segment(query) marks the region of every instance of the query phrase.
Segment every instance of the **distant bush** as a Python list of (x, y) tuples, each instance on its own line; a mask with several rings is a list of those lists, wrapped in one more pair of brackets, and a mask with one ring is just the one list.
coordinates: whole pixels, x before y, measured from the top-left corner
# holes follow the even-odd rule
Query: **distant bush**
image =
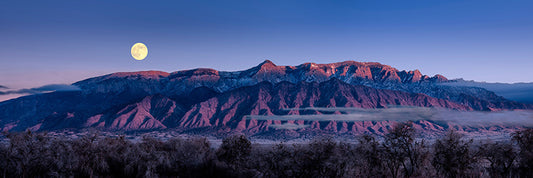
[(237, 135), (226, 137), (218, 148), (213, 148), (206, 138), (192, 138), (188, 139), (174, 138), (164, 141), (147, 136), (138, 142), (132, 142), (122, 136), (111, 138), (93, 134), (77, 139), (70, 139), (48, 136), (44, 133), (23, 132), (6, 134), (9, 144), (0, 144), (0, 173), (2, 177), (531, 177), (533, 168), (533, 129), (527, 129), (516, 132), (508, 141), (495, 142), (487, 141), (482, 144), (473, 144), (473, 140), (466, 140), (459, 133), (451, 131), (430, 145), (421, 139), (416, 140), (416, 133), (411, 123), (402, 123), (393, 127), (387, 134), (380, 138), (369, 135), (360, 136), (357, 143), (340, 142), (328, 137), (318, 138), (306, 144), (253, 145), (245, 135)]

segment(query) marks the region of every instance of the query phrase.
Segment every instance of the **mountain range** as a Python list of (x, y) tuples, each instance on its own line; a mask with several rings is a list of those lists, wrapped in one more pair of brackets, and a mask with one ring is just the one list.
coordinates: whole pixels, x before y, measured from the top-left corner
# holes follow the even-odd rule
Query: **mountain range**
[(516, 101), (523, 103), (533, 104), (533, 83), (511, 83), (513, 84), (505, 83), (497, 83), (479, 82), (461, 79), (453, 79), (455, 80), (450, 80), (443, 85), (458, 86), (466, 86), (483, 88), (494, 92), (499, 95), (511, 100)]
[[(311, 121), (287, 121), (246, 119), (251, 115), (298, 115), (321, 114), (343, 114), (338, 112), (328, 113), (323, 111), (299, 110), (294, 108), (322, 107), (327, 108), (342, 107), (371, 108), (386, 108), (392, 106), (410, 106), (443, 108), (461, 111), (481, 111), (526, 110), (533, 109), (533, 105), (509, 100), (489, 90), (475, 86), (449, 85), (450, 81), (442, 75), (429, 76), (421, 74), (420, 70), (408, 71), (401, 71), (389, 66), (374, 62), (361, 62), (349, 61), (327, 64), (306, 63), (296, 66), (278, 66), (267, 60), (257, 66), (242, 71), (228, 72), (202, 68), (169, 73), (160, 71), (120, 72), (87, 79), (71, 84), (81, 89), (74, 91), (62, 91), (26, 96), (6, 101), (0, 103), (0, 129), (4, 131), (21, 131), (26, 130), (41, 131), (94, 128), (111, 131), (144, 131), (173, 129), (185, 132), (202, 133), (216, 133), (239, 132), (253, 134), (268, 133), (277, 130), (277, 126), (286, 124), (310, 126), (297, 129), (345, 133), (381, 132), (388, 127), (381, 122)], [(448, 127), (429, 122), (419, 122), (428, 128), (441, 129)]]

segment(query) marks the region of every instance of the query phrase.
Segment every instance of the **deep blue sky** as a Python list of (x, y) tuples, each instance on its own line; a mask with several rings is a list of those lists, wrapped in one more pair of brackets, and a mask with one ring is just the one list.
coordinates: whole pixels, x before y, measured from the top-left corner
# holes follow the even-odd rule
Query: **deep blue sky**
[[(247, 69), (268, 58), (278, 65), (297, 65), (305, 62), (328, 63), (348, 60), (380, 62), (404, 70), (420, 69), (422, 73), (432, 75), (439, 73), (451, 78), (463, 78), (471, 80), (494, 82), (533, 82), (533, 1), (498, 0), (436, 1), (430, 0), (404, 1), (393, 0), (389, 1), (370, 0), (360, 1), (287, 1), (256, 1), (252, 0), (232, 1), (203, 1), (199, 0), (183, 1), (88, 1), (58, 0), (40, 1), (2, 0), (0, 6), (0, 84), (13, 88), (33, 87), (53, 83), (69, 83), (89, 77), (119, 71), (160, 70), (169, 72), (186, 69), (205, 67), (229, 71)], [(130, 46), (137, 42), (143, 42), (148, 46), (149, 56), (143, 61), (135, 61), (130, 55)]]

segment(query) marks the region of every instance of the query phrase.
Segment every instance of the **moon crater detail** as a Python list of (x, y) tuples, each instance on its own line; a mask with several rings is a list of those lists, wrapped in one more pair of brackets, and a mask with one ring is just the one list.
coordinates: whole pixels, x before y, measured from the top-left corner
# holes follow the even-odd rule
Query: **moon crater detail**
[(132, 46), (131, 50), (131, 54), (133, 58), (137, 60), (141, 60), (145, 59), (148, 53), (148, 50), (146, 45), (142, 43), (136, 43)]

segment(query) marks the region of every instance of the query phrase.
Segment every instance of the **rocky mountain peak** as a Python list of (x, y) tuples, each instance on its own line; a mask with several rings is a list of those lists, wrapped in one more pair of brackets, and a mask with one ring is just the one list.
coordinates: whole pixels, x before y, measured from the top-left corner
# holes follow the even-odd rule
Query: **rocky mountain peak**
[(276, 66), (272, 61), (267, 59), (268, 60), (264, 60), (261, 64), (260, 62), (259, 66), (274, 66), (275, 67)]
[(429, 79), (432, 80), (434, 82), (444, 82), (449, 80), (445, 77), (439, 74), (438, 74), (434, 76)]
[(277, 70), (279, 67), (271, 61), (270, 60), (266, 60), (264, 61), (255, 67), (253, 68), (259, 71), (264, 71)]

